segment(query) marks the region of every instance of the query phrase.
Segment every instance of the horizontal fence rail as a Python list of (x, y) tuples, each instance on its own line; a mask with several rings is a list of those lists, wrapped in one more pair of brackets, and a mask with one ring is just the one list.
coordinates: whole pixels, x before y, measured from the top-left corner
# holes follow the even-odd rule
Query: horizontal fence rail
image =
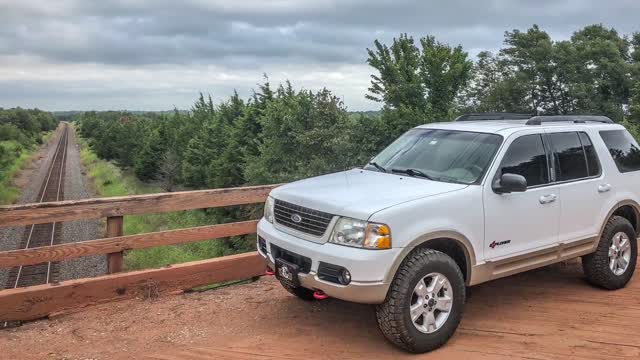
[(164, 292), (184, 291), (198, 286), (250, 278), (264, 274), (264, 262), (256, 252), (168, 266), (163, 268), (137, 271), (107, 275), (100, 277), (66, 281), (54, 284), (39, 285), (0, 291), (0, 319), (7, 321), (38, 319), (54, 313), (71, 310), (90, 305), (134, 297), (143, 297)]
[(36, 264), (51, 261), (61, 261), (86, 256), (114, 253), (134, 249), (140, 249), (161, 246), (178, 244), (204, 240), (229, 237), (255, 233), (257, 220), (248, 221), (173, 230), (125, 236), (120, 236), (37, 248), (23, 249), (0, 252), (0, 268)]
[(43, 247), (0, 252), (0, 268), (7, 268), (23, 265), (30, 265), (53, 261), (61, 261), (85, 256), (107, 254), (109, 275), (15, 289), (0, 290), (0, 321), (31, 320), (55, 313), (106, 301), (133, 297), (149, 291), (150, 287), (157, 293), (181, 291), (209, 284), (250, 278), (264, 274), (264, 264), (259, 255), (255, 252), (167, 266), (162, 268), (128, 272), (122, 272), (124, 251), (230, 237), (255, 233), (257, 220), (230, 223), (123, 236), (124, 216), (218, 207), (254, 204), (264, 202), (270, 191), (279, 185), (258, 186), (117, 197), (7, 206), (0, 207), (0, 227), (14, 227), (35, 224), (107, 217), (106, 238)]
[(0, 228), (45, 223), (128, 215), (152, 214), (175, 211), (251, 204), (265, 201), (268, 193), (278, 185), (258, 186), (191, 191), (92, 199), (37, 203), (8, 206), (0, 206)]

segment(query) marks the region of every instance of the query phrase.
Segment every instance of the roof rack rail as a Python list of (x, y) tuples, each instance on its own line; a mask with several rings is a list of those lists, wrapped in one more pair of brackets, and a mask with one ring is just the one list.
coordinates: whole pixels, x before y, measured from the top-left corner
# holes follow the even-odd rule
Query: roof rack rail
[(525, 120), (530, 119), (533, 115), (529, 114), (519, 113), (496, 112), (492, 113), (474, 113), (464, 114), (457, 117), (454, 121), (480, 121), (503, 120)]
[(568, 122), (579, 123), (594, 122), (610, 124), (614, 123), (611, 119), (605, 116), (583, 115), (555, 115), (551, 116), (535, 116), (530, 118), (526, 123), (526, 125), (541, 125), (542, 123), (553, 122)]

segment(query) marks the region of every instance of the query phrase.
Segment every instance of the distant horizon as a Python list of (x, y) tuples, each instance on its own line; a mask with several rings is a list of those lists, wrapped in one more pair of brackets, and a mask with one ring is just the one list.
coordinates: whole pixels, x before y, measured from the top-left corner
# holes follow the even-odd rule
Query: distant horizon
[[(116, 109), (98, 110), (94, 109), (84, 110), (51, 110), (39, 108), (31, 108), (19, 107), (25, 109), (37, 109), (43, 111), (52, 113), (79, 112), (89, 112), (93, 111), (98, 112), (107, 112), (111, 111), (116, 112), (150, 112), (154, 113), (159, 112), (174, 112), (175, 110), (188, 112), (192, 109), (181, 109), (159, 110), (152, 110)], [(347, 112), (356, 113), (377, 112), (381, 112), (381, 109), (373, 110), (351, 110), (347, 108)], [(18, 106), (13, 107), (0, 107), (5, 109), (18, 108)]]

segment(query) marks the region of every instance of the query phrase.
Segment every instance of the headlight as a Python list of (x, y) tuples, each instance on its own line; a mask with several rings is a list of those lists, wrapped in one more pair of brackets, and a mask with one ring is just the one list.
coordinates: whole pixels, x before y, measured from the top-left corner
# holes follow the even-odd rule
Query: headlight
[(391, 248), (391, 236), (389, 227), (387, 225), (375, 223), (370, 223), (366, 221), (345, 217), (340, 217), (335, 226), (329, 241), (337, 244), (354, 247), (360, 247), (370, 249), (387, 249)]
[(270, 196), (268, 196), (264, 206), (264, 217), (268, 222), (273, 223), (274, 221), (274, 199)]

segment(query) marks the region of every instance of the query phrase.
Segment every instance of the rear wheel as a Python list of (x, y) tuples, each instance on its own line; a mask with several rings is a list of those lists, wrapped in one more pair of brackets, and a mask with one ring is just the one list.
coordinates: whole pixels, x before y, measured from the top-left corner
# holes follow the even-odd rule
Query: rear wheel
[(396, 345), (410, 352), (419, 353), (430, 351), (436, 349), (446, 343), (455, 331), (461, 319), (465, 298), (465, 286), (462, 274), (454, 260), (445, 254), (430, 248), (413, 254), (403, 262), (390, 288), (385, 302), (377, 307), (377, 317), (380, 328), (387, 339)]
[(637, 238), (634, 228), (628, 220), (619, 216), (613, 216), (606, 224), (598, 246), (595, 252), (582, 258), (583, 269), (587, 279), (591, 284), (608, 289), (616, 289), (623, 288), (631, 278), (635, 270), (637, 258)]

